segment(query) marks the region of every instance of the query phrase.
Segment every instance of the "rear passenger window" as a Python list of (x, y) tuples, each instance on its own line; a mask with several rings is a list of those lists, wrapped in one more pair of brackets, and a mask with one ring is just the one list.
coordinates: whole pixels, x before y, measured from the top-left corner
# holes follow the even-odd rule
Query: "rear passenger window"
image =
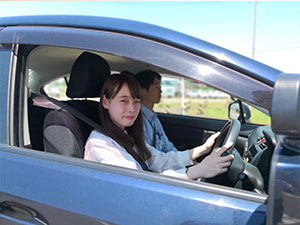
[(55, 80), (50, 82), (51, 83), (46, 84), (43, 89), (44, 91), (49, 97), (54, 98), (60, 100), (65, 100), (69, 98), (66, 95), (67, 85), (69, 78), (70, 77), (62, 77), (60, 78)]

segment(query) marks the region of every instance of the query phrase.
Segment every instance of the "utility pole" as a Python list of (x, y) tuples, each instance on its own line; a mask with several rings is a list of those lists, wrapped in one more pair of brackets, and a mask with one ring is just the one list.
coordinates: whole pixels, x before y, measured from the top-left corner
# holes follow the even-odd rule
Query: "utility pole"
[(258, 2), (256, 0), (254, 3), (254, 12), (253, 27), (253, 31), (252, 46), (252, 59), (254, 59), (255, 55), (255, 48), (256, 32), (256, 26), (257, 10), (257, 6)]

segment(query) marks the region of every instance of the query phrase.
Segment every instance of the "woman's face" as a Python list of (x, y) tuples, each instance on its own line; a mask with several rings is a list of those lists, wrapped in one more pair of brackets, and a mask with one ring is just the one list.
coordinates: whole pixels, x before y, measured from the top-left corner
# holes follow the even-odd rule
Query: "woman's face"
[(112, 120), (117, 126), (123, 130), (127, 127), (128, 127), (132, 126), (136, 119), (140, 111), (141, 106), (140, 99), (137, 99), (132, 97), (127, 84), (124, 84), (120, 90), (115, 96), (115, 97), (111, 99), (107, 99), (106, 96), (103, 96), (103, 100), (102, 104), (105, 109), (107, 109)]

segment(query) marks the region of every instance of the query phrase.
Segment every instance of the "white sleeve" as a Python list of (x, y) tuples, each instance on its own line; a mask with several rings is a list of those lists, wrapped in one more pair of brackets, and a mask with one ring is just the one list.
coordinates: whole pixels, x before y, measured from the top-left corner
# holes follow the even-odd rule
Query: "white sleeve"
[(183, 169), (175, 170), (167, 170), (162, 173), (163, 174), (169, 176), (180, 178), (185, 179), (190, 179), (187, 176), (186, 172), (186, 168), (181, 168)]
[[(189, 165), (192, 165), (192, 161), (190, 159), (188, 151), (177, 151), (179, 152), (172, 151), (165, 153), (157, 150), (148, 144), (147, 146), (151, 152), (152, 156), (148, 161), (149, 162), (149, 166), (152, 171), (160, 173), (164, 173), (164, 171), (171, 170), (179, 170), (184, 168)], [(182, 171), (179, 172), (182, 173)]]
[(128, 168), (137, 169), (141, 170), (142, 169), (139, 164), (135, 161), (133, 157), (129, 154), (120, 146), (113, 142), (112, 139), (107, 138), (91, 137), (93, 138), (89, 138), (85, 146), (85, 150), (84, 159), (97, 162), (124, 167)]

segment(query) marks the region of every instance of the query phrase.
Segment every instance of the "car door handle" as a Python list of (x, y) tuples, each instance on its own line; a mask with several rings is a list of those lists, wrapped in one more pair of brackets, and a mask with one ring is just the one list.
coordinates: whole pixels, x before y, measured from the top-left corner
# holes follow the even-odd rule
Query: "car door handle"
[(30, 224), (39, 225), (48, 225), (48, 224), (47, 220), (36, 211), (35, 210), (28, 207), (15, 202), (9, 201), (5, 201), (0, 204), (0, 222), (3, 221), (12, 222), (12, 223), (28, 225)]

